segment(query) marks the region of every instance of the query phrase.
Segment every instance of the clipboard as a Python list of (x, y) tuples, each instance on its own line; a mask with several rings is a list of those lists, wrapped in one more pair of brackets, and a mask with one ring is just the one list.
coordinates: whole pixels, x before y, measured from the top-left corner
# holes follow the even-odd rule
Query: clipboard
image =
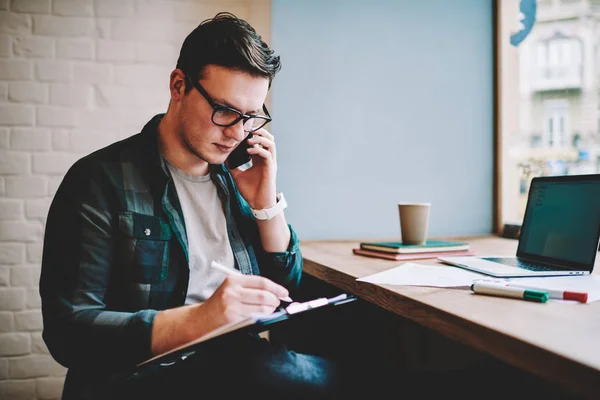
[(273, 326), (287, 320), (299, 319), (316, 312), (349, 303), (358, 300), (354, 295), (342, 294), (331, 298), (319, 298), (305, 302), (299, 303), (293, 303), (268, 315), (259, 315), (251, 317), (235, 323), (225, 325), (181, 346), (142, 362), (136, 365), (133, 374), (141, 373), (146, 370), (158, 367), (167, 367), (185, 359), (193, 355), (201, 348), (203, 343), (216, 339), (235, 334), (252, 333), (259, 333), (268, 330)]

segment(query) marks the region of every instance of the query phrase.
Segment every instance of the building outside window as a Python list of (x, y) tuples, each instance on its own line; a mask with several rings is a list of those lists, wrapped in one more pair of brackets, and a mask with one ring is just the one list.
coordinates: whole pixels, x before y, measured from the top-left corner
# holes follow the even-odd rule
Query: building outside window
[(529, 185), (533, 177), (554, 175), (600, 173), (600, 0), (503, 0), (497, 3), (498, 26), (499, 118), (500, 153), (499, 159), (500, 223), (522, 223)]

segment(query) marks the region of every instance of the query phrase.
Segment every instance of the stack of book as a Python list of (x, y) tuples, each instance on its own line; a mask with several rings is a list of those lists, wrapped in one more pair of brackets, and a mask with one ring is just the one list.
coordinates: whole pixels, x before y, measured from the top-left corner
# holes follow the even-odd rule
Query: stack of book
[(410, 260), (436, 258), (443, 256), (470, 256), (475, 254), (470, 249), (469, 243), (452, 241), (428, 240), (425, 244), (419, 245), (410, 245), (399, 242), (360, 242), (360, 248), (353, 248), (353, 254), (371, 257), (375, 257), (392, 260)]

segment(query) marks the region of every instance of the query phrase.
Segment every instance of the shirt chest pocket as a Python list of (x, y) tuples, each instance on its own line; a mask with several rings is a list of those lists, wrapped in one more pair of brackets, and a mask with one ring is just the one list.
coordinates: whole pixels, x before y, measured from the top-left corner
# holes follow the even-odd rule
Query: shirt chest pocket
[(160, 283), (167, 277), (169, 264), (169, 241), (172, 235), (171, 227), (159, 217), (126, 211), (119, 213), (119, 230), (121, 234), (118, 246), (119, 258), (122, 262), (122, 269), (129, 282), (152, 284)]

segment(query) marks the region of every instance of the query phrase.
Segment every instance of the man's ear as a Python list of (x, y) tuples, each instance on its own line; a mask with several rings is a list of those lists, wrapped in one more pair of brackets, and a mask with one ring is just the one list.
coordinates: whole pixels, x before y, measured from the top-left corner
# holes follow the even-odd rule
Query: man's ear
[(174, 101), (180, 101), (185, 94), (185, 89), (186, 85), (185, 78), (185, 74), (180, 69), (176, 69), (171, 72), (170, 79), (170, 89), (171, 99)]

